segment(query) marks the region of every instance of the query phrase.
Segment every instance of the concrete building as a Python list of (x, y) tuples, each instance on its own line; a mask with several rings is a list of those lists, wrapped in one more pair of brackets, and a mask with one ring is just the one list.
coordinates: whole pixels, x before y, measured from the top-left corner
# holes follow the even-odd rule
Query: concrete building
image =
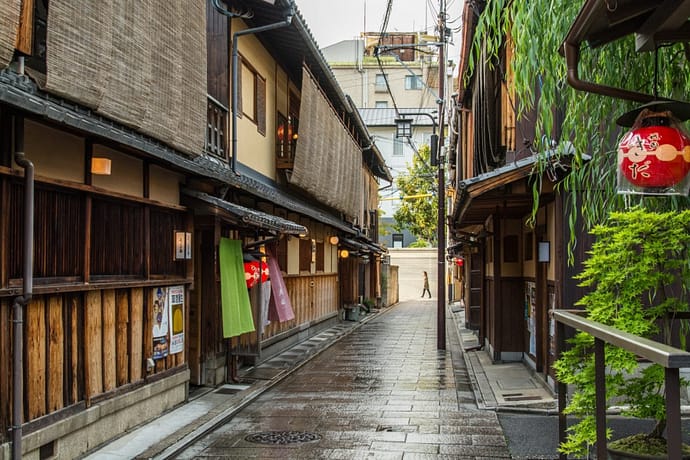
[[(436, 37), (420, 33), (410, 32), (389, 33), (382, 37), (379, 33), (363, 32), (359, 39), (345, 40), (324, 48), (322, 52), (344, 92), (351, 96), (394, 178), (405, 172), (419, 146), (429, 143), (437, 115), (439, 81), (438, 50)], [(389, 186), (384, 186), (380, 192), (381, 199), (380, 242), (390, 247), (408, 247), (416, 238), (408, 232), (397, 232), (391, 229), (394, 222), (393, 215), (400, 205), (400, 194), (394, 182)], [(397, 138), (395, 119), (406, 113), (414, 120), (411, 139)], [(414, 113), (423, 113), (429, 115), (410, 115)]]

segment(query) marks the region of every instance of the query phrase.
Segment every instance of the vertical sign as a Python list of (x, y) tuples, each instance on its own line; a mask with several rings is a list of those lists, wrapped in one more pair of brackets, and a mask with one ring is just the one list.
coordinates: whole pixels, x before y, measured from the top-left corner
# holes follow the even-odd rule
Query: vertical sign
[(167, 296), (167, 288), (159, 287), (155, 291), (153, 302), (152, 314), (153, 334), (153, 359), (161, 359), (166, 357), (169, 353), (168, 342), (169, 323), (168, 319)]
[(168, 302), (170, 314), (170, 355), (184, 351), (184, 286), (174, 286), (169, 288), (168, 297)]

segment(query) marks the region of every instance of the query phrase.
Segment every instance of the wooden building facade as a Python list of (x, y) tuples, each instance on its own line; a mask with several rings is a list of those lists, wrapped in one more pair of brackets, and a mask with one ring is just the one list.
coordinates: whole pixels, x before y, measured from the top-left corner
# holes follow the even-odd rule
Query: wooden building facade
[[(341, 279), (362, 287), (361, 296), (375, 299), (380, 296), (380, 264), (384, 249), (376, 243), (377, 186), (391, 176), (356, 111), (335, 82), (302, 17), (289, 2), (195, 0), (190, 2), (82, 2), (75, 0), (0, 0), (0, 205), (0, 396), (0, 458), (8, 458), (16, 446), (27, 457), (73, 458), (186, 400), (190, 385), (217, 385), (231, 378), (237, 366), (254, 363), (338, 320), (348, 299), (342, 297)], [(254, 330), (230, 337), (225, 334), (219, 246), (225, 239), (239, 241), (244, 252), (266, 262), (272, 253), (292, 304), (293, 319), (267, 321), (264, 306), (270, 292), (257, 285), (248, 291)], [(346, 242), (356, 248), (351, 266), (339, 259)], [(27, 246), (33, 249), (30, 265), (25, 257)]]
[[(454, 135), (451, 140), (450, 183), (455, 192), (450, 209), (449, 255), (463, 259), (463, 266), (455, 268), (456, 291), (464, 300), (467, 326), (477, 331), (481, 344), (494, 362), (522, 361), (549, 381), (552, 375), (551, 367), (554, 357), (554, 324), (549, 312), (557, 308), (570, 308), (577, 287), (571, 276), (574, 269), (567, 264), (568, 212), (562, 195), (557, 192), (556, 185), (568, 172), (572, 149), (567, 143), (547, 151), (540, 151), (535, 136), (534, 116), (529, 112), (518, 118), (515, 111), (518, 105), (512, 87), (510, 36), (506, 38), (498, 63), (483, 56), (466, 85), (464, 78), (470, 56), (477, 18), (469, 5), (464, 13), (465, 26), (461, 53), (458, 97), (454, 101)], [(540, 184), (538, 209), (534, 212), (533, 187), (536, 180)], [(587, 247), (588, 237), (582, 235), (578, 249)], [(549, 159), (541, 169), (537, 167), (538, 157)], [(581, 260), (581, 254), (575, 254), (576, 260)]]

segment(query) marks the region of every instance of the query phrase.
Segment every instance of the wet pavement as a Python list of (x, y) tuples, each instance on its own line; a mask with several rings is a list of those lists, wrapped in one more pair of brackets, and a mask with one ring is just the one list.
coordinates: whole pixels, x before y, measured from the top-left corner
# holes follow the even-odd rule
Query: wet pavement
[(270, 390), (263, 394), (217, 429), (180, 453), (176, 458), (226, 458), (341, 459), (374, 458), (380, 459), (451, 458), (511, 458), (496, 413), (478, 409), (462, 355), (457, 333), (449, 326), (447, 351), (436, 351), (436, 303), (429, 300), (403, 303), (368, 322), (310, 361)]
[[(241, 383), (191, 390), (188, 402), (90, 453), (86, 458), (112, 460), (139, 458), (372, 458), (393, 459), (534, 458), (556, 458), (556, 437), (547, 435), (556, 428), (555, 400), (551, 391), (521, 363), (492, 364), (484, 351), (477, 351), (477, 335), (464, 328), (464, 311), (456, 305), (447, 308), (447, 352), (436, 351), (436, 300), (414, 300), (368, 314), (357, 322), (343, 321), (253, 368), (241, 370)], [(536, 437), (532, 421), (550, 428)]]

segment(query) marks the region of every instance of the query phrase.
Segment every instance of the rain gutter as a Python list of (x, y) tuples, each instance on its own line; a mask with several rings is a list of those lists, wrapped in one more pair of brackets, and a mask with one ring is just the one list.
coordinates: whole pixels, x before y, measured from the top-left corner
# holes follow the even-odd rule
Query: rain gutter
[(12, 422), (12, 460), (20, 460), (22, 456), (22, 429), (23, 407), (23, 320), (24, 308), (32, 299), (33, 281), (34, 189), (34, 164), (26, 158), (24, 151), (24, 118), (18, 115), (14, 121), (14, 159), (17, 164), (24, 169), (24, 177), (25, 181), (24, 192), (23, 254), (23, 294), (14, 299), (13, 310), (13, 354), (12, 409), (13, 413)]

